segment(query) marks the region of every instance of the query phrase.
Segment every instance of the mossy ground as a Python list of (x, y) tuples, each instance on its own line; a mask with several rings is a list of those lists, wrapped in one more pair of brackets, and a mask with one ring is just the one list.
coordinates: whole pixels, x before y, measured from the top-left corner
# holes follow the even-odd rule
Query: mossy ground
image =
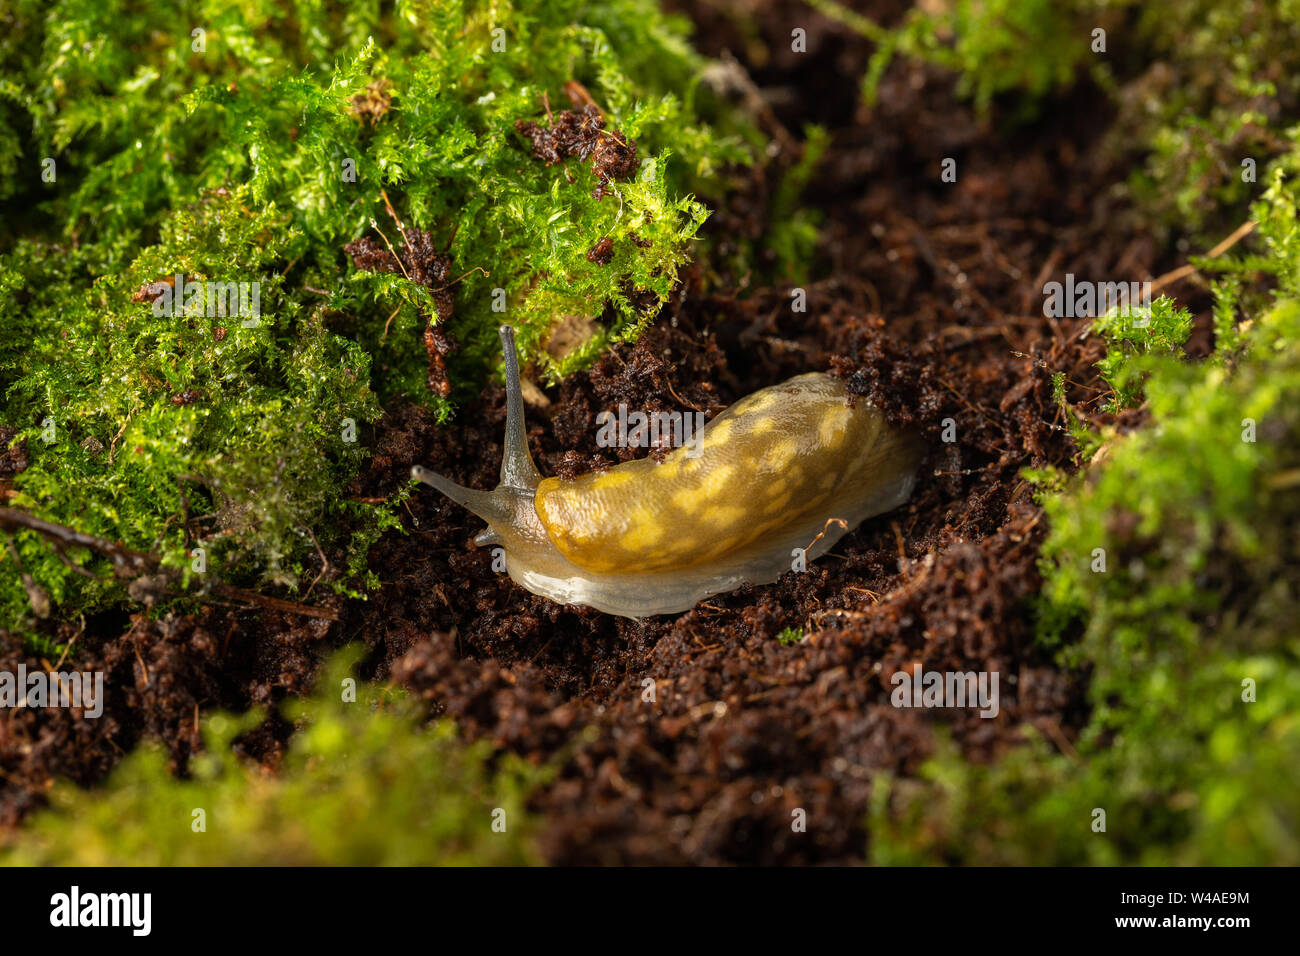
[[(1200, 4), (1137, 11), (1123, 1), (1096, 8), (1095, 22), (1121, 37), (1137, 35), (1151, 61), (1121, 94), (1107, 147), (1146, 157), (1127, 183), (1138, 207), (1159, 230), (1174, 229), (1199, 242), (1246, 219), (1254, 235), (1226, 256), (1191, 258), (1205, 277), (1198, 298), (1209, 297), (1209, 353), (1190, 361), (1183, 351), (1196, 323), (1186, 308), (1163, 296), (1150, 309), (1109, 313), (1093, 325), (1109, 349), (1098, 365), (1107, 387), (1075, 408), (1062, 398), (1086, 471), (1071, 480), (1059, 472), (1035, 473), (1051, 528), (1042, 550), (1044, 589), (1036, 604), (1039, 642), (1061, 649), (1062, 663), (1089, 674), (1090, 722), (1064, 753), (1041, 738), (991, 767), (972, 766), (947, 747), (923, 774), (929, 783), (883, 786), (872, 801), (870, 858), (879, 863), (1294, 864), (1300, 860), (1300, 801), (1287, 768), (1300, 764), (1300, 730), (1294, 708), (1300, 686), (1300, 647), (1289, 624), (1300, 611), (1295, 549), (1298, 416), (1292, 397), (1300, 393), (1300, 248), (1297, 244), (1300, 156), (1293, 49), (1297, 12), (1286, 3)], [(1047, 74), (1001, 71), (998, 39), (1027, 36), (997, 5), (956, 5), (952, 17), (916, 17), (901, 35), (929, 37), (938, 22), (960, 38), (937, 59), (961, 67), (977, 103), (1011, 87), (1039, 96), (1049, 87)], [(1056, 64), (1088, 62), (1085, 6), (1054, 4), (1032, 12), (1034, 30), (1053, 32), (1074, 51)], [(1140, 408), (1146, 422), (1136, 430), (1080, 427), (1080, 415)], [(1104, 88), (1116, 85), (1113, 65), (1093, 57), (1091, 67)]]
[[(816, 0), (828, 49), (861, 50), (848, 94), (818, 88), (791, 116), (820, 121), (847, 97), (858, 116), (834, 137), (813, 126), (776, 181), (738, 169), (788, 133), (760, 112), (753, 123), (713, 103), (698, 79), (712, 68), (649, 0), (350, 5), (341, 13), (248, 0), (145, 9), (19, 0), (0, 38), (0, 389), (13, 469), (0, 477), (9, 505), (158, 556), (182, 584), (154, 603), (159, 632), (210, 597), (203, 573), (302, 601), (371, 593), (381, 616), (345, 612), (390, 672), (453, 715), (472, 746), (406, 704), (340, 704), (329, 671), (272, 777), (229, 756), (231, 739), (256, 718), (210, 717), (206, 750), (183, 780), (148, 746), (127, 760), (106, 789), (62, 788), (9, 856), (16, 862), (429, 862), (623, 859), (1027, 863), (1298, 863), (1296, 569), (1300, 291), (1297, 12), (1289, 2), (1194, 3), (1156, 12), (1134, 2), (928, 4), (894, 22)], [(460, 518), (409, 503), (396, 473), (420, 454), (490, 476), (495, 428), (466, 422), (463, 442), (431, 436), (485, 381), (502, 300), (540, 382), (561, 379), (562, 409), (543, 436), (550, 463), (583, 442), (582, 411), (631, 394), (654, 401), (675, 390), (661, 353), (679, 348), (677, 390), (696, 403), (807, 365), (811, 345), (849, 358), (855, 386), (923, 396), (922, 427), (951, 415), (972, 432), (927, 478), (908, 520), (863, 532), (841, 568), (636, 629), (525, 603), (507, 612), (496, 580), (464, 552)], [(1107, 193), (1111, 245), (1139, 236), (1171, 266), (1251, 220), (1255, 230), (1166, 290), (1142, 328), (1125, 315), (1103, 318), (1075, 351), (1037, 350), (1003, 400), (975, 392), (1005, 373), (914, 335), (899, 307), (966, 294), (933, 250), (952, 223), (902, 202), (873, 208), (889, 254), (844, 263), (846, 183), (870, 192), (853, 168), (883, 128), (882, 155), (920, 155), (939, 138), (920, 116), (910, 152), (889, 143), (889, 98), (949, 76), (956, 149), (1033, 144), (1065, 97), (1097, 105), (1052, 158), (1082, 151), (1124, 171)], [(1008, 749), (967, 721), (922, 766), (932, 731), (896, 715), (851, 733), (883, 698), (863, 655), (902, 666), (925, 656), (1016, 662), (1049, 691), (1021, 690), (1013, 712), (1057, 730)], [(81, 617), (137, 608), (102, 556), (71, 550), (72, 570), (40, 535), (12, 535), (19, 562), (50, 600), (45, 618), (11, 553), (0, 557), (0, 606), (9, 641), (58, 659)], [(549, 125), (575, 79), (648, 163), (601, 200), (590, 162), (539, 163), (515, 121)], [(211, 280), (262, 280), (262, 319), (254, 328), (208, 316), (160, 319), (139, 290), (177, 271)], [(406, 228), (429, 234), (459, 280), (444, 288), (354, 266), (342, 246), (360, 238), (404, 247), (388, 201)], [(794, 26), (813, 25), (803, 4), (771, 3), (752, 21), (740, 2), (692, 12), (742, 22), (756, 72), (772, 75)], [(430, 391), (423, 331), (431, 319), (454, 334), (448, 396)], [(468, 597), (429, 594), (398, 567), (443, 553)], [(676, 288), (682, 321), (582, 373), (613, 341), (635, 339)], [(768, 190), (768, 228), (730, 229), (756, 182)], [(799, 202), (827, 179), (845, 192), (821, 197), (823, 260), (809, 261), (817, 212)], [(397, 526), (422, 537), (374, 566), (370, 545)], [(807, 281), (820, 317), (788, 317), (788, 280)], [(723, 196), (724, 229), (697, 246), (707, 211), (695, 193)], [(647, 725), (639, 696), (645, 674), (663, 681), (663, 711)], [(565, 756), (556, 775), (501, 758), (512, 751)], [(987, 309), (1012, 316), (1039, 261)], [(561, 315), (585, 333), (561, 351), (546, 334)], [(794, 800), (811, 809), (811, 840), (788, 833)], [(208, 804), (221, 832), (192, 833), (192, 809)], [(1081, 716), (1056, 725), (1075, 709), (1064, 685), (1087, 688)], [(509, 838), (490, 831), (493, 807), (507, 807)], [(547, 818), (535, 831), (521, 812), (526, 794)], [(915, 189), (919, 173), (899, 167), (892, 190)], [(1065, 431), (1073, 456), (1044, 447)], [(969, 516), (955, 526), (944, 516), (964, 500)], [(612, 260), (587, 254), (610, 237)], [(194, 571), (196, 544), (212, 570)]]
[[(892, 804), (883, 788), (872, 821), (872, 858), (879, 863), (936, 862), (1187, 865), (1293, 864), (1300, 859), (1300, 804), (1290, 771), (1300, 760), (1300, 729), (1294, 714), (1300, 686), (1300, 647), (1289, 623), (1297, 616), (1297, 411), (1290, 399), (1300, 388), (1300, 307), (1292, 280), (1283, 279), (1280, 299), (1198, 365), (1154, 351), (1110, 356), (1106, 367), (1129, 381), (1137, 374), (1151, 423), (1133, 433), (1106, 437), (1094, 466), (1074, 481), (1042, 476), (1054, 490), (1043, 497), (1053, 527), (1043, 547), (1045, 586), (1038, 603), (1040, 640), (1060, 647), (1062, 661), (1090, 673), (1091, 719), (1067, 753), (1056, 752), (1041, 738), (992, 767), (974, 767), (948, 749), (925, 771), (928, 787), (902, 783)], [(1267, 239), (1291, 235), (1295, 196), (1281, 189), (1256, 211)], [(1147, 340), (1188, 325), (1165, 298), (1156, 303)]]
[[(118, 576), (108, 555), (11, 528), (0, 564), (0, 630), (6, 641), (63, 661), (94, 617), (147, 602), (159, 617), (215, 599), (214, 581), (244, 585), (310, 605), (332, 594), (359, 598), (376, 585), (365, 557), (408, 493), (361, 501), (347, 491), (369, 453), (364, 440), (384, 401), (413, 400), (445, 421), (497, 361), (496, 325), (509, 320), (539, 381), (584, 365), (609, 341), (635, 336), (663, 305), (707, 212), (692, 191), (721, 188), (727, 168), (747, 162), (758, 139), (747, 123), (704, 125), (696, 101), (703, 60), (690, 50), (683, 25), (646, 0), (366, 3), (333, 6), (241, 0), (153, 4), (19, 1), (0, 13), (0, 422), (15, 465), (0, 477), (7, 506), (155, 558), (162, 571), (147, 588)], [(227, 766), (228, 735), (209, 739), (213, 774), (169, 789), (162, 755), (149, 751), (122, 767), (115, 796), (86, 817), (86, 837), (98, 822), (137, 818), (139, 836), (85, 851), (116, 861), (145, 853), (150, 828), (179, 825), (171, 812), (204, 794), (250, 810), (208, 843), (156, 844), (158, 862), (256, 860), (258, 838), (285, 849), (296, 837), (270, 838), (315, 784), (366, 788), (418, 763), (349, 845), (329, 843), (334, 811), (307, 815), (292, 855), (304, 861), (457, 860), (452, 831), (409, 845), (389, 817), (416, 811), (387, 801), (416, 795), (456, 761), (475, 768), (474, 753), (439, 758), (450, 745), (445, 727), (403, 748), (405, 724), (383, 723), (371, 731), (342, 721), (317, 726), (287, 771), (301, 780), (267, 785)], [(535, 159), (516, 122), (550, 125), (572, 96), (586, 97), (636, 162), (599, 191), (593, 164), (578, 157), (551, 167)], [(402, 248), (405, 233), (430, 235), (449, 269), (440, 284), (355, 268), (343, 246), (362, 238)], [(180, 274), (187, 281), (260, 283), (259, 316), (190, 308), (159, 315), (157, 283)], [(352, 732), (375, 765), (325, 782), (310, 770), (334, 759), (335, 739)], [(450, 390), (430, 390), (424, 332), (433, 324), (456, 349), (447, 360)], [(562, 350), (543, 348), (566, 315), (584, 332)], [(603, 239), (612, 245), (603, 263), (587, 255)], [(350, 790), (334, 809), (349, 813)]]

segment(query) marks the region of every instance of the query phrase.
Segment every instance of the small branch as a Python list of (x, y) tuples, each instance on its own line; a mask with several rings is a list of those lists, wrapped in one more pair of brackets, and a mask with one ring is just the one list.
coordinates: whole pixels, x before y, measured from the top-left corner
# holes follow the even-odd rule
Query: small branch
[[(151, 572), (159, 576), (158, 584), (168, 587), (174, 584), (177, 574), (174, 570), (162, 568), (160, 556), (135, 551), (111, 540), (87, 534), (65, 526), (42, 520), (22, 510), (9, 507), (0, 507), (0, 529), (11, 533), (20, 530), (32, 531), (44, 537), (59, 554), (69, 547), (81, 547), (107, 558), (112, 562), (116, 577), (140, 579)], [(207, 588), (215, 594), (273, 610), (334, 621), (341, 619), (335, 609), (312, 606), (260, 594), (217, 581)], [(10, 552), (17, 565), (35, 612), (40, 615), (41, 597), (44, 593), (29, 577), (18, 562), (17, 550), (10, 541)], [(48, 614), (48, 596), (44, 596), (44, 603)]]
[[(1257, 223), (1253, 221), (1247, 221), (1240, 226), (1231, 234), (1205, 254), (1204, 258), (1216, 258), (1221, 255), (1256, 228)], [(1151, 292), (1155, 293), (1169, 285), (1197, 272), (1196, 268), (1189, 263), (1163, 274), (1151, 282)]]
[[(564, 90), (574, 107), (582, 105), (589, 105), (595, 107), (603, 116), (604, 112), (584, 85), (575, 80), (570, 80), (564, 84)], [(550, 114), (549, 103), (547, 105), (548, 119), (554, 120)]]
[(386, 246), (399, 266), (404, 276), (408, 281), (412, 281), (408, 272), (400, 257), (395, 251), (391, 243), (372, 217), (369, 224), (379, 233), (384, 241)]
[(333, 609), (308, 605), (272, 597), (221, 583), (217, 583), (213, 589), (220, 596), (257, 605), (267, 609), (332, 621), (340, 620), (339, 612)]
[(309, 598), (316, 585), (321, 579), (332, 567), (328, 559), (320, 545), (316, 536), (309, 526), (303, 525), (303, 529), (311, 539), (313, 544), (322, 563), (321, 571), (313, 581), (303, 598)]
[(491, 276), (482, 266), (475, 266), (458, 277), (445, 285), (436, 289), (430, 291), (437, 292), (443, 291), (460, 282), (466, 277), (476, 271), (482, 272), (485, 278)]
[(82, 547), (109, 558), (117, 575), (121, 577), (142, 573), (157, 567), (158, 559), (134, 551), (112, 541), (87, 534), (68, 527), (45, 521), (19, 509), (8, 507), (0, 507), (0, 528), (8, 531), (29, 530), (38, 533), (52, 542), (63, 547)]
[(410, 244), (402, 221), (397, 215), (385, 190), (381, 188), (380, 192), (385, 204), (387, 210), (390, 216), (398, 227), (399, 232), (402, 236), (404, 245), (409, 248)]
[(748, 109), (769, 127), (774, 137), (789, 156), (800, 156), (803, 148), (780, 120), (766, 98), (743, 65), (729, 51), (723, 50), (720, 59), (726, 74), (726, 79), (732, 81), (745, 98)]

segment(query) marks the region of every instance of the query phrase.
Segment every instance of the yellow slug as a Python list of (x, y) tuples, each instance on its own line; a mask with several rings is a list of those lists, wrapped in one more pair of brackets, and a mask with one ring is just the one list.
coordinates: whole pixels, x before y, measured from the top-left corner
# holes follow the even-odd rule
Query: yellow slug
[(635, 618), (684, 611), (705, 597), (747, 584), (767, 584), (800, 562), (817, 558), (866, 518), (896, 508), (910, 496), (923, 447), (919, 437), (889, 426), (880, 412), (861, 399), (850, 405), (843, 382), (823, 373), (808, 373), (759, 391), (732, 405), (703, 428), (694, 447), (675, 449), (660, 463), (648, 457), (568, 480), (540, 477), (528, 451), (513, 330), (501, 327), (508, 397), (505, 448), (498, 488), (490, 492), (469, 489), (416, 465), (411, 474), (489, 522), (475, 542), (503, 546), (507, 573), (525, 589), (564, 604), (585, 604), (607, 613)]

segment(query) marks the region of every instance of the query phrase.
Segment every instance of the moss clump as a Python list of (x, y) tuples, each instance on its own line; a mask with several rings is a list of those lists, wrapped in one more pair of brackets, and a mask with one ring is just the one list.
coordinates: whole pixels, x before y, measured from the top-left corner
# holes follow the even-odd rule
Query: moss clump
[[(458, 330), (490, 347), (483, 329), (501, 321), (494, 289), (503, 289), (507, 318), (530, 331), (523, 344), (534, 346), (558, 313), (600, 314), (609, 306), (613, 332), (626, 332), (645, 319), (649, 305), (634, 307), (634, 292), (660, 302), (705, 211), (685, 193), (694, 183), (714, 183), (722, 165), (747, 156), (739, 142), (720, 138), (698, 123), (690, 99), (702, 61), (689, 50), (680, 21), (667, 18), (648, 0), (403, 3), (389, 16), (366, 4), (350, 5), (345, 16), (258, 0), (207, 3), (200, 12), (180, 3), (126, 16), (94, 4), (63, 3), (47, 17), (42, 3), (19, 2), (12, 25), (25, 42), (4, 67), (10, 99), (21, 106), (10, 125), (32, 127), (23, 144), (25, 194), (80, 244), (117, 241), (115, 253), (204, 190), (246, 183), (251, 204), (278, 203), (307, 240), (295, 258), (297, 282), (338, 290), (343, 271), (342, 245), (378, 226), (391, 232), (380, 193), (386, 187), (406, 221), (443, 239), (465, 279), (456, 287)], [(639, 168), (601, 201), (593, 197), (593, 171), (577, 162), (550, 168), (532, 158), (515, 122), (546, 121), (547, 102), (564, 100), (566, 89), (592, 98), (616, 130), (639, 143)], [(399, 281), (356, 277), (331, 304), (354, 314), (357, 337), (393, 364), (385, 389), (422, 394), (418, 333), (433, 310), (430, 296)], [(586, 260), (587, 249), (606, 235), (615, 238), (615, 261), (606, 269)], [(57, 160), (57, 182), (39, 183), (41, 156)], [(105, 255), (100, 268), (123, 264), (120, 255)], [(654, 244), (644, 248), (627, 239), (633, 232)], [(403, 305), (384, 337), (386, 315)]]
[[(1188, 364), (1175, 353), (1191, 322), (1167, 300), (1155, 303), (1149, 327), (1138, 331), (1118, 316), (1097, 323), (1112, 345), (1103, 367), (1121, 405), (1143, 399), (1152, 422), (1133, 434), (1107, 437), (1096, 465), (1043, 499), (1052, 527), (1044, 548), (1041, 638), (1052, 646), (1066, 640), (1063, 662), (1090, 672), (1091, 718), (1069, 757), (1035, 744), (990, 767), (970, 767), (949, 750), (929, 767), (925, 785), (880, 790), (872, 823), (872, 856), (879, 862), (934, 860), (987, 863), (1300, 864), (1300, 795), (1293, 784), (1300, 748), (1294, 701), (1300, 699), (1300, 647), (1293, 628), (1300, 608), (1300, 410), (1291, 399), (1300, 392), (1300, 247), (1296, 246), (1297, 162), (1293, 155), (1272, 170), (1270, 188), (1254, 210), (1261, 251), (1217, 262), (1217, 351), (1205, 361)], [(1093, 831), (1096, 810), (1105, 811), (1105, 832)]]
[(1130, 178), (1131, 191), (1148, 215), (1167, 227), (1191, 234), (1199, 242), (1210, 242), (1238, 224), (1264, 180), (1267, 166), (1292, 151), (1292, 134), (1287, 132), (1300, 110), (1300, 24), (1293, 3), (1274, 0), (1243, 0), (1233, 3), (1201, 1), (1160, 6), (1130, 2), (1113, 4), (1131, 11), (1132, 31), (1142, 42), (1142, 71), (1119, 100), (1120, 114), (1110, 137), (1112, 149), (1142, 152), (1140, 168)]
[[(27, 467), (5, 478), (10, 505), (159, 556), (174, 569), (294, 588), (319, 574), (318, 548), (333, 556), (326, 584), (356, 594), (366, 583), (363, 552), (392, 518), (392, 507), (349, 503), (342, 492), (365, 458), (359, 428), (380, 415), (380, 403), (402, 392), (446, 417), (496, 358), (495, 326), (511, 321), (526, 355), (554, 378), (590, 359), (609, 337), (633, 337), (667, 297), (707, 210), (690, 196), (697, 183), (720, 188), (722, 167), (748, 157), (741, 141), (717, 134), (697, 116), (692, 91), (703, 62), (687, 47), (681, 22), (664, 16), (651, 0), (398, 3), (394, 9), (358, 2), (339, 7), (242, 0), (116, 8), (96, 2), (19, 0), (0, 15), (0, 203), (0, 427)], [(79, 551), (68, 555), (99, 580), (77, 574), (29, 532), (15, 540), (23, 568), (50, 594), (56, 621), (124, 598), (101, 560)], [(516, 122), (548, 126), (567, 94), (595, 105), (604, 125), (596, 148), (615, 136), (630, 150), (616, 162), (539, 162)], [(211, 314), (158, 315), (158, 281), (179, 274), (187, 281), (258, 283), (262, 315), (253, 327)], [(423, 240), (440, 267), (416, 274), (357, 269), (343, 248), (353, 241), (402, 249), (402, 232)], [(0, 628), (35, 633), (19, 569), (7, 548), (0, 559)], [(596, 335), (564, 356), (543, 349), (552, 323), (570, 314), (598, 320)], [(594, 261), (587, 252), (604, 240), (610, 252)], [(430, 392), (435, 361), (446, 387)]]
[(168, 772), (166, 755), (157, 745), (144, 745), (125, 760), (102, 787), (87, 791), (62, 782), (51, 793), (52, 808), (36, 815), (0, 854), (0, 862), (10, 865), (502, 865), (537, 863), (531, 822), (524, 810), (525, 796), (545, 778), (545, 772), (509, 756), (490, 764), (491, 744), (463, 745), (448, 720), (422, 725), (418, 708), (398, 690), (357, 682), (354, 702), (345, 701), (346, 681), (357, 652), (339, 652), (324, 671), (315, 695), (284, 707), (299, 727), (276, 774), (240, 762), (230, 750), (235, 737), (260, 723), (261, 713), (209, 716), (204, 723), (205, 752), (192, 760), (189, 779), (176, 779)]
[[(167, 220), (160, 243), (142, 251), (136, 261), (85, 290), (68, 286), (67, 263), (49, 256), (32, 256), (23, 275), (13, 266), (32, 246), (22, 241), (7, 266), (0, 266), (0, 314), (58, 316), (57, 323), (33, 323), (21, 353), (8, 352), (0, 369), (8, 383), (4, 406), (6, 421), (34, 423), (15, 441), (25, 441), (30, 465), (14, 479), (10, 505), (144, 551), (158, 552), (176, 568), (233, 577), (257, 573), (268, 583), (297, 584), (313, 526), (364, 517), (337, 497), (365, 456), (355, 430), (380, 414), (369, 385), (370, 359), (357, 345), (326, 330), (320, 307), (310, 309), (283, 296), (284, 280), (268, 268), (280, 253), (268, 251), (272, 234), (289, 249), (303, 245), (276, 206), (251, 212), (241, 189), (199, 203)], [(141, 286), (179, 271), (187, 282), (233, 282), (249, 275), (262, 277), (259, 316), (156, 315), (152, 301), (132, 301)], [(18, 537), (22, 564), (59, 605), (91, 607), (120, 593), (110, 577), (88, 581), (58, 560), (44, 540), (26, 532)], [(23, 614), (24, 595), (9, 563), (0, 577), (0, 591), (10, 626)], [(360, 528), (379, 525), (374, 510)], [(76, 551), (67, 556), (85, 563), (91, 556)]]

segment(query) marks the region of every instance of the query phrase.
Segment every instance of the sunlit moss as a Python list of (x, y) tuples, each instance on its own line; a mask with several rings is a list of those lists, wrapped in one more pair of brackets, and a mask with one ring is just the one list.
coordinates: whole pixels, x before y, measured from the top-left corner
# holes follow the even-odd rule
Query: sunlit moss
[[(258, 0), (112, 5), (96, 0), (17, 0), (0, 13), (0, 422), (18, 430), (30, 460), (7, 504), (147, 552), (188, 574), (201, 547), (208, 572), (254, 584), (298, 588), (318, 547), (347, 549), (349, 561), (324, 583), (354, 594), (366, 586), (365, 549), (394, 518), (394, 506), (348, 502), (343, 491), (366, 459), (362, 429), (380, 416), (380, 403), (403, 393), (446, 419), (457, 400), (477, 391), (498, 355), (495, 327), (514, 323), (524, 356), (553, 378), (589, 362), (609, 339), (635, 336), (665, 300), (708, 212), (691, 194), (700, 185), (721, 192), (723, 170), (750, 157), (742, 139), (718, 133), (696, 111), (696, 82), (704, 63), (687, 44), (684, 26), (649, 0), (437, 0), (329, 5)], [(638, 168), (597, 201), (590, 161), (545, 166), (513, 125), (570, 107), (566, 89), (597, 103), (610, 129), (636, 141)], [(438, 315), (434, 289), (397, 275), (357, 270), (342, 247), (360, 236), (399, 244), (403, 228), (425, 230), (451, 259), (452, 315)], [(255, 327), (213, 316), (158, 316), (142, 289), (177, 273), (189, 280), (258, 282), (262, 313)], [(89, 581), (69, 569), (33, 534), (15, 540), (24, 566), (65, 618), (122, 599), (123, 586), (86, 554), (70, 555), (105, 580)], [(0, 627), (32, 634), (31, 609), (8, 551), (0, 548)], [(450, 356), (451, 395), (430, 392), (423, 332), (431, 320), (445, 324), (461, 344)], [(596, 320), (592, 339), (559, 358), (543, 349), (551, 325), (568, 314)], [(586, 252), (605, 236), (613, 240), (612, 262), (594, 263)]]

